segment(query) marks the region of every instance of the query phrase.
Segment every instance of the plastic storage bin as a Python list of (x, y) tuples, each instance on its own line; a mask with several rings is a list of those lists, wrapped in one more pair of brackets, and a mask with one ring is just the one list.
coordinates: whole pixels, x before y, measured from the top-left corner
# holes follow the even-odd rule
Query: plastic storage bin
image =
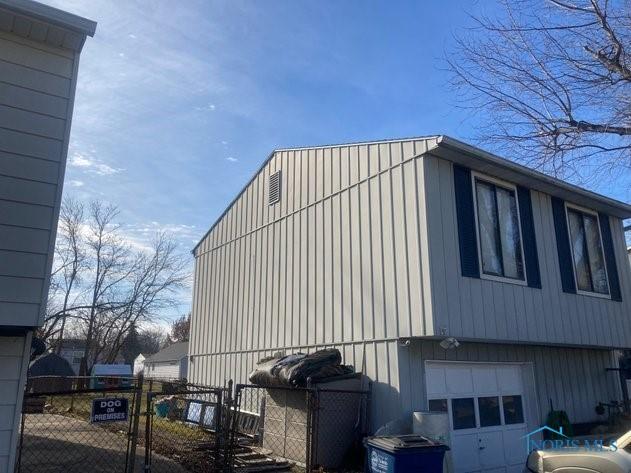
[(420, 472), (425, 473), (443, 473), (443, 458), (445, 453), (450, 447), (416, 434), (408, 435), (376, 437), (369, 437), (364, 440), (364, 444), (367, 450), (366, 465), (366, 471), (370, 473)]

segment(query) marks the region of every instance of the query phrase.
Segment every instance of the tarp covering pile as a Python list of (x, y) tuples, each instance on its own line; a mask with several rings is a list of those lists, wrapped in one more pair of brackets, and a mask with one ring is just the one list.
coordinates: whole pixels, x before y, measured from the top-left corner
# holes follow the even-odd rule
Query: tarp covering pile
[(316, 381), (331, 377), (354, 373), (353, 367), (341, 364), (341, 355), (338, 349), (323, 349), (310, 354), (299, 353), (288, 355), (279, 355), (261, 359), (249, 377), (251, 383), (262, 386), (306, 386), (308, 380)]

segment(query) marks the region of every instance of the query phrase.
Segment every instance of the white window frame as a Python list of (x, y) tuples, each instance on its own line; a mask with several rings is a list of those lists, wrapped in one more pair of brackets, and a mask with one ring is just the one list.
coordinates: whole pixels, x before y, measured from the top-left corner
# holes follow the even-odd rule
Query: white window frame
[[(567, 235), (571, 256), (573, 277), (577, 294), (604, 299), (611, 299), (611, 289), (609, 281), (609, 276), (604, 251), (604, 243), (601, 230), (600, 222), (600, 218), (597, 212), (593, 210), (573, 203), (565, 202), (565, 214), (567, 230)], [(574, 258), (570, 226), (568, 209), (572, 209), (579, 212), (589, 214), (596, 218), (600, 241), (601, 253), (602, 259), (607, 280), (607, 287), (608, 293), (604, 294), (596, 292), (579, 290), (576, 275), (576, 265)], [(591, 272), (591, 265), (590, 267), (590, 274)]]
[[(516, 185), (506, 181), (474, 171), (471, 172), (472, 185), (472, 189), (474, 204), (475, 225), (477, 249), (480, 278), (493, 281), (527, 286), (527, 270), (525, 261), (523, 233), (521, 226), (521, 220), (519, 200)], [(497, 276), (484, 273), (483, 267), (478, 214), (478, 207), (476, 183), (476, 178), (482, 181), (484, 181), (512, 190), (515, 196), (517, 212), (517, 217), (520, 240), (520, 250), (523, 269), (523, 279), (519, 279), (502, 276)]]

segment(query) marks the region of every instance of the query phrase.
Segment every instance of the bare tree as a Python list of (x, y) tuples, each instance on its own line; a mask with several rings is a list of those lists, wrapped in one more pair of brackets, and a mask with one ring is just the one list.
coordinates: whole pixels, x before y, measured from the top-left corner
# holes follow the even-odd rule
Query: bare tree
[(88, 364), (90, 353), (94, 348), (95, 328), (99, 328), (103, 321), (100, 316), (108, 317), (111, 311), (101, 309), (99, 305), (107, 299), (116, 299), (115, 291), (118, 284), (124, 281), (132, 271), (127, 264), (130, 253), (128, 245), (123, 241), (119, 234), (120, 226), (114, 222), (119, 213), (116, 207), (96, 201), (90, 204), (89, 233), (87, 237), (87, 243), (92, 274), (92, 281), (87, 318), (86, 344), (80, 370), (80, 375), (86, 375), (90, 368)]
[(625, 0), (502, 0), (504, 14), (499, 17), (482, 16), (475, 18), (477, 27), (456, 39), (457, 46), (447, 54), (447, 61), (464, 106), (477, 111), (482, 118), (480, 137), (482, 141), (502, 150), (506, 154), (550, 174), (585, 181), (586, 176), (601, 176), (603, 172), (628, 171), (631, 166), (631, 2)]
[(175, 342), (183, 342), (189, 340), (190, 332), (190, 313), (187, 315), (183, 315), (174, 321), (171, 325), (170, 339)]
[[(83, 215), (84, 211), (83, 204), (71, 199), (66, 199), (61, 206), (59, 221), (59, 237), (55, 248), (57, 260), (59, 264), (54, 271), (51, 284), (54, 284), (53, 293), (60, 292), (61, 305), (60, 310), (54, 311), (51, 318), (47, 320), (45, 338), (55, 335), (60, 342), (63, 340), (67, 319), (69, 306), (76, 284), (80, 283), (80, 275), (85, 266), (85, 254), (82, 247), (82, 226), (84, 222)], [(57, 344), (56, 350), (58, 354), (61, 349), (61, 343)]]
[(123, 229), (117, 221), (118, 208), (94, 201), (86, 210), (82, 204), (69, 200), (64, 202), (60, 218), (55, 263), (45, 324), (40, 335), (59, 350), (68, 333), (86, 340), (80, 372), (87, 375), (96, 361), (114, 362), (128, 335), (143, 322), (154, 322), (164, 311), (177, 305), (179, 292), (189, 283), (188, 260), (179, 253), (176, 242), (167, 233), (158, 233), (149, 247), (133, 250), (123, 235)]
[(187, 270), (187, 262), (177, 252), (177, 245), (166, 233), (158, 233), (153, 241), (150, 253), (144, 252), (138, 252), (130, 273), (123, 308), (115, 319), (111, 329), (103, 336), (108, 340), (107, 345), (109, 351), (107, 361), (113, 361), (118, 354), (125, 338), (131, 328), (141, 322), (150, 319), (152, 314), (157, 314), (164, 310), (175, 306), (177, 292), (184, 287), (189, 277)]

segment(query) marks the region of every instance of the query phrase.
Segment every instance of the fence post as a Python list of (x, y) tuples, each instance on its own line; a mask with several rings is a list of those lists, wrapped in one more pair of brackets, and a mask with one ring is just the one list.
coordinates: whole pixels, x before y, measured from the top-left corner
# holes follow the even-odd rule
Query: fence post
[(145, 429), (145, 453), (144, 472), (150, 473), (151, 469), (151, 460), (152, 438), (152, 428), (153, 404), (153, 399), (154, 395), (153, 391), (148, 391), (146, 397)]
[(137, 384), (134, 399), (134, 404), (132, 413), (133, 417), (132, 424), (132, 430), (130, 433), (131, 438), (130, 455), (130, 460), (128, 463), (128, 473), (133, 473), (134, 471), (136, 460), (136, 453), (138, 437), (138, 431), (143, 389), (143, 385), (144, 381), (142, 372), (137, 377)]

